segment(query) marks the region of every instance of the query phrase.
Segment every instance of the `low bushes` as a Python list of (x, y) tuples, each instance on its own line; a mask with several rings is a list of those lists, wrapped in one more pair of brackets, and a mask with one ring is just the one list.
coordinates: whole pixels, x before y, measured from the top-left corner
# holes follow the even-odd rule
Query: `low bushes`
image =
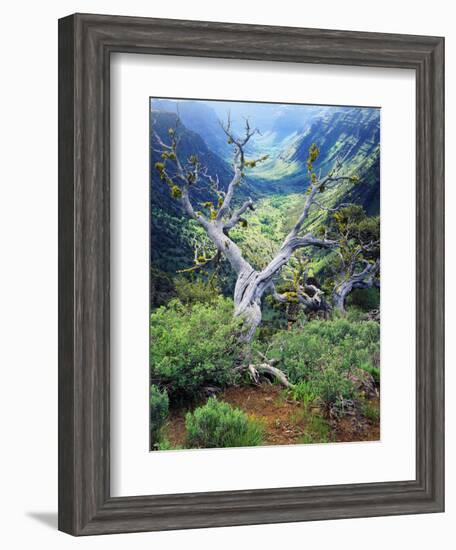
[(330, 321), (313, 321), (289, 331), (283, 331), (276, 334), (269, 345), (268, 357), (278, 359), (280, 363), (280, 368), (285, 372), (292, 383), (307, 381), (317, 376), (319, 371), (330, 369), (346, 372), (363, 364), (366, 368), (375, 367), (379, 354), (379, 325), (374, 322), (353, 322), (343, 319), (337, 319)]
[(300, 382), (291, 389), (291, 394), (293, 398), (307, 406), (318, 400), (329, 408), (342, 414), (348, 402), (352, 402), (356, 397), (357, 392), (354, 383), (347, 377), (347, 373), (331, 366), (324, 369), (315, 371), (309, 380)]
[[(213, 296), (207, 303), (195, 302), (184, 305), (178, 300), (172, 300), (164, 307), (159, 308), (151, 314), (151, 346), (150, 350), (151, 370), (151, 383), (157, 387), (153, 398), (151, 392), (151, 431), (153, 443), (158, 441), (164, 398), (159, 397), (164, 391), (174, 407), (206, 397), (209, 386), (225, 387), (241, 381), (235, 369), (245, 351), (239, 345), (240, 322), (233, 318), (233, 300)], [(330, 411), (342, 414), (358, 399), (360, 368), (372, 375), (378, 388), (380, 374), (379, 370), (380, 336), (379, 324), (372, 321), (359, 321), (336, 317), (330, 320), (316, 320), (297, 325), (292, 330), (282, 330), (270, 336), (267, 342), (257, 339), (253, 344), (252, 357), (259, 351), (270, 359), (278, 360), (277, 365), (286, 375), (294, 387), (292, 391), (295, 399), (307, 404), (319, 399)], [(250, 432), (240, 425), (249, 425), (248, 418), (238, 411), (228, 413), (226, 407), (210, 400), (202, 414), (198, 408), (188, 419), (189, 445), (207, 447), (257, 444), (259, 429)], [(253, 443), (245, 443), (242, 438), (252, 438)], [(238, 427), (228, 430), (228, 422)], [(233, 437), (237, 442), (225, 443)], [(152, 400), (157, 404), (153, 412)]]
[(210, 398), (204, 406), (198, 408), (192, 413), (187, 413), (186, 418), (187, 441), (188, 447), (199, 448), (242, 447), (261, 445), (263, 438), (263, 428), (259, 423), (249, 419), (244, 412), (214, 398)]
[(330, 410), (343, 412), (348, 404), (357, 398), (357, 391), (350, 374), (360, 367), (372, 374), (379, 381), (379, 373), (377, 365), (379, 354), (379, 325), (374, 322), (355, 322), (344, 319), (336, 319), (328, 321), (313, 321), (289, 331), (283, 331), (276, 334), (269, 345), (268, 357), (278, 359), (280, 367), (295, 386), (292, 391), (293, 397), (306, 404), (319, 398)]
[(301, 437), (300, 443), (308, 444), (311, 443), (326, 443), (331, 441), (331, 428), (327, 420), (318, 414), (313, 412), (305, 411), (304, 418), (306, 422), (306, 433)]
[(335, 366), (331, 365), (329, 367), (317, 372), (310, 382), (310, 386), (315, 394), (319, 396), (324, 403), (330, 405), (335, 404), (341, 400), (352, 400), (355, 396), (355, 388), (353, 382), (346, 377), (346, 374)]
[(169, 409), (169, 399), (166, 391), (161, 391), (156, 385), (151, 385), (150, 390), (150, 446), (152, 448), (158, 444), (160, 437), (160, 432), (163, 425), (167, 418)]
[(361, 405), (361, 411), (362, 413), (368, 420), (372, 422), (376, 422), (379, 420), (380, 414), (380, 410), (378, 404), (373, 403), (367, 400), (364, 400)]
[(190, 280), (182, 276), (174, 279), (174, 283), (177, 296), (181, 303), (188, 305), (192, 305), (196, 303), (201, 303), (210, 304), (216, 302), (220, 295), (220, 291), (216, 285), (206, 281), (198, 279), (194, 280)]
[(190, 307), (182, 305), (181, 301), (173, 300), (151, 314), (151, 337), (150, 354), (152, 382), (166, 388), (171, 400), (194, 399), (206, 385), (225, 386), (235, 381), (234, 367), (240, 351), (237, 342), (237, 334), (239, 330), (239, 322), (233, 319), (233, 301), (219, 297), (209, 304), (195, 303)]
[(290, 391), (293, 398), (296, 401), (302, 402), (306, 406), (310, 404), (315, 401), (318, 397), (318, 395), (310, 382), (306, 381), (303, 381), (296, 384)]

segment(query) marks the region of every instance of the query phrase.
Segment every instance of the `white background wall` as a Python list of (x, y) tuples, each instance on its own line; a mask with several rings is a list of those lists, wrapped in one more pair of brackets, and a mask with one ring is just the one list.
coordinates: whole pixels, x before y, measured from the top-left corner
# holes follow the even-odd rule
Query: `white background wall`
[(317, 548), (383, 549), (404, 546), (418, 549), (454, 547), (454, 523), (456, 519), (455, 478), (456, 449), (454, 423), (456, 412), (450, 390), (456, 386), (455, 353), (452, 347), (456, 327), (452, 313), (456, 310), (455, 295), (448, 293), (447, 320), (447, 512), (443, 514), (175, 532), (94, 537), (75, 539), (56, 531), (57, 475), (57, 18), (75, 12), (87, 12), (356, 30), (438, 35), (446, 35), (447, 137), (447, 244), (447, 280), (450, 287), (454, 255), (451, 240), (455, 236), (456, 218), (449, 208), (456, 202), (455, 165), (451, 162), (456, 143), (454, 126), (456, 87), (456, 35), (452, 5), (448, 0), (359, 2), (353, 0), (316, 2), (284, 0), (268, 3), (258, 0), (229, 0), (219, 3), (200, 0), (154, 3), (143, 0), (77, 1), (62, 0), (58, 2), (17, 2), (3, 5), (1, 16), (0, 152), (1, 189), (0, 210), (0, 337), (1, 371), (4, 377), (0, 390), (0, 524), (0, 540), (4, 548), (93, 548), (173, 548), (198, 549), (260, 546), (265, 549), (282, 547)]

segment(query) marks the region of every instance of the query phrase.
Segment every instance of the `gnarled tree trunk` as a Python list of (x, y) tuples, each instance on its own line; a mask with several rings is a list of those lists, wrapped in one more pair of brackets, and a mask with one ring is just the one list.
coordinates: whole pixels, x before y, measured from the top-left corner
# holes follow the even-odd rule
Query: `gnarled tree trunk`
[(376, 277), (379, 270), (379, 260), (373, 264), (367, 263), (366, 267), (360, 273), (353, 274), (335, 286), (332, 298), (334, 308), (344, 313), (345, 313), (345, 305), (346, 299), (353, 289), (357, 289), (370, 288), (374, 286), (379, 286), (379, 282)]
[[(256, 271), (248, 264), (243, 266), (239, 271), (234, 293), (235, 315), (242, 318), (245, 324), (242, 340), (246, 342), (251, 341), (262, 318), (261, 307), (261, 301), (264, 293), (274, 287), (273, 282), (280, 272), (283, 266), (287, 264), (295, 249), (312, 246), (328, 248), (333, 247), (336, 243), (332, 241), (323, 239), (317, 239), (310, 234), (300, 237), (296, 237), (293, 230), (289, 235), (276, 255), (262, 271)], [(230, 259), (236, 249), (230, 245), (231, 250), (227, 258), (233, 263)], [(239, 265), (237, 258), (235, 264)]]

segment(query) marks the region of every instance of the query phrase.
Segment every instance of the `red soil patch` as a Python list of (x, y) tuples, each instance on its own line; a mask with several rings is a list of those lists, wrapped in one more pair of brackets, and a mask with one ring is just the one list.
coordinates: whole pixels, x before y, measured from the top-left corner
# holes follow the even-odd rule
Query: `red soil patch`
[(302, 416), (302, 406), (295, 401), (288, 399), (280, 387), (267, 384), (263, 384), (259, 386), (232, 387), (220, 394), (219, 399), (245, 411), (250, 417), (262, 422), (265, 427), (265, 434), (264, 445), (280, 445), (296, 443), (303, 437), (306, 431), (306, 424)]
[[(231, 387), (218, 394), (218, 399), (241, 409), (253, 419), (261, 421), (265, 428), (264, 445), (281, 445), (302, 443), (305, 436), (309, 434), (309, 421), (312, 415), (323, 417), (323, 413), (317, 408), (307, 412), (302, 404), (291, 399), (281, 387), (268, 384), (263, 384), (258, 386)], [(338, 442), (378, 440), (380, 433), (379, 421), (371, 421), (361, 416), (356, 415), (329, 422), (329, 435), (328, 439), (332, 442)], [(169, 419), (164, 429), (165, 436), (173, 447), (178, 446), (185, 446), (185, 415), (191, 408), (171, 411)], [(371, 401), (374, 406), (378, 406), (378, 402)]]

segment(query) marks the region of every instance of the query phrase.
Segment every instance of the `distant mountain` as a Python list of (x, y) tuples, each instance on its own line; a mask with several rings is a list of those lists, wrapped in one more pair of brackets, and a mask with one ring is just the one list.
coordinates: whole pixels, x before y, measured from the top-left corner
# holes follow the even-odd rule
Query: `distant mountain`
[(225, 159), (229, 156), (232, 150), (228, 144), (225, 134), (221, 131), (220, 120), (213, 108), (209, 107), (205, 102), (197, 101), (181, 101), (162, 99), (151, 99), (151, 107), (153, 111), (165, 112), (174, 114), (179, 116), (180, 120), (187, 130), (194, 132), (204, 141), (208, 149)]
[[(362, 205), (370, 215), (378, 214), (380, 205), (380, 113), (378, 109), (311, 106), (279, 106), (273, 111), (270, 104), (251, 104), (248, 113), (261, 121), (266, 130), (253, 138), (247, 157), (269, 154), (270, 158), (253, 169), (246, 169), (247, 176), (236, 197), (238, 203), (250, 195), (257, 203), (263, 197), (289, 196), (294, 207), (284, 217), (293, 219), (299, 214), (300, 196), (303, 200), (309, 182), (306, 166), (309, 148), (313, 142), (318, 145), (321, 154), (315, 164), (316, 171), (324, 175), (333, 167), (337, 158), (343, 158), (343, 174), (360, 176), (360, 183), (344, 182), (325, 192), (325, 204), (332, 206), (345, 202), (354, 202)], [(233, 174), (229, 162), (232, 151), (220, 126), (219, 119), (231, 103), (213, 102), (209, 106), (203, 102), (191, 101), (176, 102), (172, 100), (152, 100), (151, 121), (151, 254), (154, 268), (174, 275), (177, 269), (188, 267), (193, 263), (195, 226), (182, 212), (178, 201), (172, 199), (167, 185), (160, 180), (153, 164), (160, 159), (160, 149), (154, 137), (154, 132), (165, 142), (169, 143), (168, 128), (174, 128), (179, 115), (180, 155), (184, 160), (195, 153), (212, 176), (218, 175), (221, 187), (225, 189)], [(214, 198), (205, 185), (191, 189), (191, 199), (196, 209), (203, 202)], [(243, 104), (237, 102), (232, 116), (239, 122)], [(308, 224), (317, 223), (323, 213), (314, 212)], [(265, 217), (264, 224), (269, 224)]]
[(317, 119), (323, 116), (328, 111), (328, 107), (324, 106), (304, 106), (306, 108), (298, 109), (293, 105), (282, 105), (278, 111), (270, 131), (276, 134), (276, 140), (282, 140), (288, 137), (294, 133), (301, 134)]
[[(197, 155), (202, 165), (207, 167), (208, 171), (213, 175), (217, 174), (222, 185), (226, 185), (230, 179), (232, 173), (228, 164), (208, 147), (205, 140), (197, 133), (189, 129), (181, 116), (181, 121), (177, 129), (177, 133), (179, 137), (179, 154), (181, 158), (185, 160), (192, 155)], [(151, 111), (151, 130), (157, 134), (163, 142), (169, 144), (170, 140), (168, 132), (169, 128), (176, 128), (177, 116), (174, 112)], [(161, 202), (169, 198), (169, 188), (158, 177), (154, 169), (154, 163), (160, 160), (160, 147), (154, 139), (152, 134), (151, 148), (152, 190), (157, 196), (157, 201)], [(196, 200), (207, 200), (207, 192), (204, 190), (197, 190), (191, 189), (191, 197)]]
[(346, 202), (351, 201), (362, 204), (369, 213), (374, 214), (379, 213), (380, 191), (380, 113), (379, 109), (363, 108), (343, 108), (335, 111), (327, 111), (323, 116), (316, 119), (312, 124), (292, 145), (289, 150), (282, 153), (285, 161), (294, 166), (294, 172), (289, 179), (290, 188), (297, 189), (302, 186), (302, 180), (306, 173), (306, 163), (310, 146), (315, 142), (321, 151), (314, 165), (316, 172), (324, 176), (333, 168), (337, 159), (343, 159), (343, 168), (341, 173), (347, 175), (356, 174), (360, 179), (360, 184), (348, 184), (340, 185), (335, 197)]
[(331, 169), (337, 158), (344, 158), (344, 163), (352, 169), (359, 168), (371, 154), (378, 152), (380, 140), (380, 123), (379, 110), (369, 108), (346, 108), (339, 111), (327, 113), (312, 124), (301, 137), (294, 153), (293, 160), (298, 160), (305, 164), (311, 144), (316, 143), (320, 150), (320, 155), (315, 166), (324, 175)]
[[(243, 134), (247, 117), (252, 127), (259, 129), (260, 135), (264, 136), (269, 143), (273, 142), (274, 146), (278, 146), (282, 140), (289, 139), (291, 135), (302, 134), (317, 118), (322, 117), (330, 110), (334, 111), (334, 107), (306, 105), (259, 103), (251, 103), (232, 101), (228, 102), (224, 101), (183, 100), (152, 98), (151, 103), (152, 110), (177, 114), (186, 128), (200, 135), (210, 149), (224, 159), (231, 158), (232, 149), (227, 142), (226, 136), (221, 129), (221, 123), (226, 124), (230, 115), (233, 131), (239, 135)], [(256, 148), (254, 142), (247, 148), (247, 152), (253, 152)]]

